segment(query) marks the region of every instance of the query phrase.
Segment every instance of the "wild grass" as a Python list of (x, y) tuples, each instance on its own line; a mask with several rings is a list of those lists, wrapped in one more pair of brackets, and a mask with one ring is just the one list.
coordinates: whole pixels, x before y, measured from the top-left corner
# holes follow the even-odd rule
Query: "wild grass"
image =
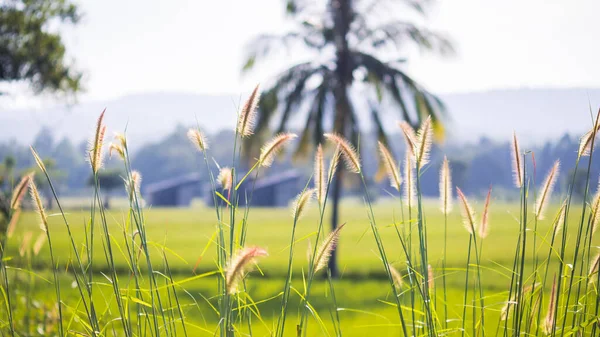
[[(58, 210), (45, 210), (30, 175), (16, 184), (0, 235), (1, 280), (0, 333), (9, 336), (49, 335), (116, 336), (316, 336), (400, 335), (407, 336), (507, 336), (528, 335), (595, 336), (598, 332), (600, 301), (597, 250), (594, 235), (600, 216), (600, 192), (595, 192), (596, 178), (588, 175), (584, 200), (574, 199), (572, 186), (565, 195), (552, 196), (559, 165), (558, 161), (538, 187), (534, 153), (522, 151), (515, 133), (512, 138), (515, 190), (521, 197), (518, 205), (503, 204), (493, 199), (492, 187), (485, 202), (472, 202), (451, 180), (452, 163), (445, 160), (440, 173), (440, 201), (423, 199), (421, 176), (429, 167), (433, 123), (427, 118), (416, 133), (406, 124), (400, 124), (407, 150), (402, 166), (382, 142), (378, 145), (392, 188), (404, 195), (375, 204), (362, 169), (360, 154), (341, 134), (325, 134), (326, 143), (316, 151), (315, 171), (289, 210), (250, 208), (252, 193), (242, 195), (240, 187), (248, 177), (258, 178), (295, 135), (282, 133), (266, 143), (253, 167), (243, 173), (243, 143), (252, 133), (259, 95), (258, 86), (241, 108), (236, 130), (234, 154), (230, 163), (218, 163), (219, 177), (212, 176), (213, 162), (207, 140), (200, 129), (192, 129), (187, 134), (197, 148), (198, 161), (208, 168), (214, 206), (186, 210), (144, 208), (140, 192), (141, 176), (131, 166), (126, 135), (118, 135), (108, 149), (121, 157), (128, 199), (126, 209), (111, 212), (104, 207), (98, 174), (102, 169), (106, 127), (100, 114), (88, 153), (94, 186), (90, 204), (84, 211), (65, 211), (45, 167), (33, 148), (32, 153), (51, 188)], [(337, 160), (343, 160), (348, 171), (357, 176), (363, 188), (362, 200), (343, 203), (340, 225), (332, 232), (327, 231), (329, 188), (338, 171)], [(599, 117), (583, 139), (574, 171), (592, 163)], [(333, 280), (326, 267), (332, 249), (338, 247), (342, 277)], [(25, 186), (30, 188), (36, 212), (22, 211)], [(462, 213), (452, 209), (454, 190)], [(325, 146), (336, 150), (327, 158)]]

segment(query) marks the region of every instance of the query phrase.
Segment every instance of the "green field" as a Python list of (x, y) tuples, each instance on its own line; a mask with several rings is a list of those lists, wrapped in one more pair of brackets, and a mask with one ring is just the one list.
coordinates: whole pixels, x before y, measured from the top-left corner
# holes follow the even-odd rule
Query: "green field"
[[(334, 283), (343, 336), (397, 336), (400, 330), (396, 309), (389, 304), (391, 291), (370, 230), (366, 207), (357, 201), (347, 201), (341, 205), (341, 222), (346, 223), (339, 244), (339, 258), (342, 277)], [(147, 234), (156, 250), (153, 254), (155, 268), (161, 271), (163, 252), (167, 255), (171, 270), (179, 282), (216, 269), (215, 255), (216, 247), (212, 240), (217, 225), (214, 209), (199, 206), (187, 209), (145, 209)], [(260, 269), (247, 277), (247, 291), (260, 310), (260, 318), (255, 316), (252, 329), (255, 336), (268, 336), (280, 306), (278, 295), (284, 286), (292, 221), (289, 209), (254, 208), (250, 211), (247, 244), (266, 247), (270, 255), (259, 262)], [(482, 274), (486, 300), (486, 330), (494, 333), (498, 322), (500, 310), (507, 298), (510, 276), (519, 230), (519, 205), (492, 202), (490, 220), (490, 235), (483, 241)], [(179, 292), (184, 309), (190, 335), (213, 335), (218, 317), (208, 303), (214, 304), (217, 292), (215, 279), (208, 276), (181, 284)], [(456, 206), (448, 221), (448, 307), (451, 315), (457, 319), (462, 318), (464, 274), (469, 236), (463, 226), (460, 214)], [(400, 204), (390, 201), (376, 203), (374, 210), (390, 261), (400, 271), (406, 268), (394, 224), (407, 231), (411, 225), (407, 213), (403, 224)], [(440, 268), (444, 241), (444, 219), (435, 202), (428, 200), (425, 212), (428, 235), (429, 259), (434, 271), (438, 310), (442, 307), (441, 275), (435, 274), (436, 268)], [(294, 263), (294, 287), (302, 289), (302, 276), (307, 266), (308, 238), (313, 239), (318, 226), (318, 212), (314, 208), (299, 222)], [(315, 319), (309, 325), (309, 335), (322, 335), (333, 334), (330, 314), (332, 306), (328, 284), (321, 278), (314, 288), (311, 303), (325, 324), (322, 329)], [(50, 212), (50, 227), (55, 255), (63, 270), (73, 257), (63, 218)], [(28, 230), (39, 234), (38, 219), (34, 213), (27, 212), (22, 217), (16, 234), (9, 242), (10, 266), (26, 267), (27, 259), (19, 257), (18, 250), (21, 239)], [(97, 236), (95, 265), (98, 296), (107, 295), (98, 302), (111, 303), (112, 291), (102, 274), (105, 264), (101, 239)], [(129, 233), (126, 210), (112, 210), (107, 213), (114, 246), (123, 249), (123, 232)], [(536, 255), (544, 262), (548, 253), (548, 244), (543, 241), (556, 214), (557, 206), (549, 207), (547, 219), (539, 222)], [(78, 243), (83, 247), (84, 241), (83, 229), (90, 216), (89, 211), (68, 210), (67, 217)], [(44, 271), (49, 265), (49, 250), (45, 246), (41, 253), (31, 261), (39, 276), (50, 278), (50, 273)], [(298, 296), (294, 296), (286, 328), (290, 336), (295, 335), (296, 314), (298, 310)], [(42, 298), (53, 299), (50, 285), (37, 277), (36, 285), (47, 285), (31, 289)], [(129, 279), (126, 259), (116, 257), (117, 267), (120, 271), (122, 284)], [(63, 287), (64, 303), (77, 303), (78, 294), (76, 290)], [(574, 232), (580, 211), (574, 206), (570, 212), (570, 234)], [(534, 253), (533, 245), (529, 245), (526, 264), (531, 267)], [(33, 276), (24, 271), (17, 271), (14, 277), (27, 279)], [(71, 276), (65, 273), (61, 276), (68, 286)], [(474, 202), (474, 208), (480, 212), (483, 204)], [(528, 227), (532, 233), (536, 223), (531, 222)]]

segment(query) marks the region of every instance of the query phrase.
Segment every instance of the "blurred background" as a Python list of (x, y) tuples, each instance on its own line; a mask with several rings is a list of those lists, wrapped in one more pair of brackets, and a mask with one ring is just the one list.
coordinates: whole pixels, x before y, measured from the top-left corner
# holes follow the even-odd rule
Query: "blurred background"
[[(261, 111), (274, 111), (256, 140), (282, 129), (302, 134), (308, 128), (312, 146), (318, 142), (317, 128), (334, 129), (332, 102), (340, 101), (332, 81), (321, 122), (309, 123), (319, 88), (328, 74), (336, 78), (343, 44), (335, 40), (340, 24), (327, 1), (235, 1), (131, 0), (127, 1), (3, 0), (0, 28), (0, 138), (0, 158), (17, 173), (34, 166), (27, 146), (33, 145), (51, 165), (63, 195), (75, 196), (86, 191), (90, 171), (85, 161), (85, 149), (98, 115), (105, 108), (109, 131), (127, 132), (134, 167), (142, 173), (146, 187), (155, 192), (190, 181), (200, 182), (203, 171), (185, 136), (186, 128), (198, 126), (208, 134), (216, 163), (229, 163), (237, 109), (258, 82), (267, 94), (293, 65), (308, 64), (317, 74), (303, 81), (300, 95), (291, 94), (301, 81), (297, 73), (277, 90), (278, 106), (261, 105)], [(595, 14), (600, 12), (600, 2), (592, 0), (422, 1), (356, 1), (349, 2), (347, 45), (351, 52), (359, 51), (376, 57), (377, 64), (364, 57), (352, 59), (346, 84), (354, 118), (342, 132), (357, 143), (356, 128), (360, 131), (361, 149), (375, 149), (381, 125), (389, 145), (399, 158), (404, 146), (396, 122), (405, 118), (415, 127), (430, 113), (442, 128), (434, 149), (432, 166), (440, 165), (443, 151), (455, 165), (455, 183), (471, 194), (482, 195), (494, 183), (498, 197), (515, 197), (501, 191), (511, 183), (508, 141), (515, 130), (525, 148), (535, 151), (539, 172), (546, 172), (556, 158), (573, 164), (580, 136), (591, 127), (591, 116), (600, 104), (599, 26), (595, 22)], [(313, 147), (300, 148), (300, 141), (269, 173), (274, 176), (294, 168), (308, 174)], [(374, 151), (364, 151), (366, 172), (374, 179), (378, 169)], [(430, 169), (424, 192), (429, 195), (437, 194), (437, 169)], [(421, 108), (419, 96), (444, 105)], [(107, 162), (108, 171), (119, 164), (114, 159)], [(380, 194), (386, 196), (386, 183), (381, 183)], [(288, 101), (290, 116), (282, 120)], [(396, 100), (393, 84), (403, 99)], [(378, 65), (389, 67), (377, 75)], [(562, 175), (563, 182), (570, 172), (566, 167)], [(202, 196), (202, 187), (193, 196)]]

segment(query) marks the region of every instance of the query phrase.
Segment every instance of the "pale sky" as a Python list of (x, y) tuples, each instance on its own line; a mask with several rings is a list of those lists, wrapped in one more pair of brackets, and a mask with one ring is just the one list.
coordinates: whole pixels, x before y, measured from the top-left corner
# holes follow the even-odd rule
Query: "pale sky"
[[(181, 91), (199, 93), (244, 93), (257, 81), (262, 82), (290, 58), (282, 57), (247, 78), (240, 77), (244, 44), (254, 35), (261, 32), (279, 32), (284, 30), (283, 0), (275, 0), (81, 0), (81, 7), (85, 14), (83, 22), (65, 34), (70, 54), (87, 74), (85, 85), (88, 91), (79, 98), (84, 101), (108, 99), (134, 93), (162, 91)], [(446, 60), (436, 56), (413, 55), (404, 69), (436, 93), (475, 91), (498, 88), (541, 87), (600, 87), (600, 27), (597, 23), (600, 0), (439, 0), (427, 20), (428, 26), (445, 32), (455, 41), (458, 53), (455, 57)], [(17, 101), (32, 102), (26, 97), (20, 97)]]

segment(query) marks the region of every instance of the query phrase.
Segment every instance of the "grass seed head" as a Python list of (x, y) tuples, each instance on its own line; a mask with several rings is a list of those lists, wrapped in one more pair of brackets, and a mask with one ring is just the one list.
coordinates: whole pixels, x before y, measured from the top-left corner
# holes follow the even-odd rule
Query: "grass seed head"
[(299, 194), (296, 198), (294, 202), (292, 210), (292, 214), (293, 218), (299, 220), (309, 207), (311, 201), (315, 195), (316, 189), (306, 189)]
[(31, 196), (38, 215), (41, 221), (40, 226), (41, 230), (48, 231), (48, 225), (47, 216), (45, 212), (43, 204), (38, 190), (36, 185), (34, 181), (31, 181), (29, 185), (30, 191)]
[(339, 239), (340, 233), (343, 228), (346, 224), (343, 224), (339, 226), (333, 231), (327, 237), (321, 244), (317, 252), (314, 264), (313, 272), (315, 273), (320, 270), (327, 266), (329, 260), (332, 252), (336, 247)]
[(247, 137), (253, 134), (253, 128), (254, 128), (257, 111), (257, 107), (260, 99), (259, 85), (256, 85), (254, 89), (248, 98), (243, 105), (239, 112), (236, 132), (243, 138)]
[(490, 185), (488, 192), (484, 206), (481, 222), (478, 232), (480, 238), (486, 238), (489, 233), (489, 208), (491, 197), (492, 188)]
[(445, 156), (440, 170), (439, 187), (441, 210), (443, 214), (449, 214), (452, 210), (453, 204), (451, 171), (448, 159)]
[(220, 169), (217, 179), (218, 182), (221, 186), (223, 190), (227, 190), (227, 191), (231, 190), (233, 182), (233, 170), (229, 167), (224, 167)]
[(16, 210), (20, 209), (22, 200), (27, 190), (30, 183), (33, 179), (34, 173), (30, 173), (23, 176), (19, 182), (15, 187), (12, 193), (11, 201), (10, 206), (12, 210)]
[(461, 206), (463, 219), (463, 223), (466, 230), (471, 234), (475, 234), (476, 226), (475, 217), (475, 213), (469, 203), (466, 197), (463, 193), (460, 188), (456, 187), (457, 193), (459, 198)]
[(519, 188), (523, 185), (523, 165), (521, 156), (521, 152), (517, 137), (515, 132), (513, 132), (512, 144), (511, 148), (512, 152), (512, 162), (514, 182), (515, 186)]
[(317, 200), (320, 205), (323, 205), (325, 200), (327, 189), (327, 179), (324, 167), (324, 158), (322, 146), (320, 143), (317, 148), (315, 156), (314, 169), (314, 179), (317, 197)]
[(353, 145), (346, 139), (342, 136), (338, 134), (332, 133), (327, 133), (323, 135), (326, 139), (337, 146), (340, 152), (346, 166), (348, 170), (354, 173), (360, 173), (361, 171), (360, 159)]
[(545, 210), (553, 192), (554, 186), (559, 174), (560, 163), (557, 159), (552, 168), (549, 172), (545, 179), (539, 194), (538, 199), (536, 203), (535, 214), (538, 220), (543, 220), (544, 216)]
[(415, 156), (416, 150), (417, 137), (412, 127), (406, 121), (402, 121), (398, 123), (398, 124), (402, 132), (407, 150), (408, 151), (410, 152), (412, 156)]
[(226, 289), (228, 294), (232, 294), (236, 291), (238, 282), (242, 279), (249, 268), (254, 262), (256, 258), (268, 256), (267, 250), (259, 247), (247, 247), (239, 250), (232, 258), (226, 270)]
[(207, 140), (203, 132), (199, 131), (201, 130), (191, 128), (191, 129), (188, 130), (187, 135), (188, 138), (194, 147), (196, 147), (200, 152), (204, 152), (205, 151), (209, 148)]
[(417, 143), (416, 150), (417, 148), (416, 159), (416, 163), (419, 168), (421, 168), (429, 162), (430, 152), (432, 143), (433, 135), (431, 121), (431, 117), (428, 117), (422, 125), (418, 132), (417, 137)]
[(262, 146), (259, 161), (262, 167), (270, 167), (274, 161), (276, 156), (283, 148), (285, 144), (298, 137), (297, 135), (292, 133), (282, 133), (277, 135), (269, 141)]
[(395, 161), (388, 148), (382, 142), (378, 142), (380, 156), (386, 172), (390, 181), (390, 185), (398, 191), (400, 191), (401, 186), (402, 182), (402, 178), (401, 178), (398, 166)]

